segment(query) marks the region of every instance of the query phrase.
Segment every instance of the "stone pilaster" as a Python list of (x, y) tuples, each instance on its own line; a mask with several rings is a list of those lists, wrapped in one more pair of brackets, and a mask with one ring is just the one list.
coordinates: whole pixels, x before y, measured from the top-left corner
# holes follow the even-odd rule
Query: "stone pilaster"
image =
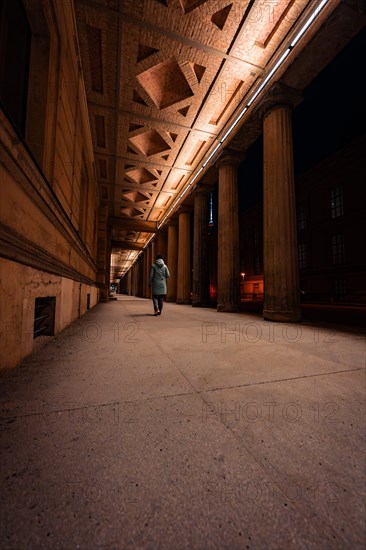
[(177, 304), (191, 304), (191, 251), (190, 228), (190, 212), (185, 209), (179, 210), (179, 223), (178, 246), (178, 259), (177, 282)]
[(276, 96), (276, 101), (269, 105), (263, 121), (264, 161), (264, 307), (263, 315), (265, 319), (275, 321), (296, 322), (301, 320), (297, 239), (296, 212), (291, 115), (292, 111), (288, 95), (281, 98)]
[(170, 273), (170, 277), (167, 282), (167, 302), (175, 302), (177, 298), (177, 274), (178, 252), (178, 228), (176, 223), (172, 221), (173, 222), (169, 222), (168, 229), (168, 238), (167, 259), (167, 263)]
[(241, 158), (237, 153), (229, 150), (225, 150), (218, 160), (217, 165), (219, 169), (218, 200), (218, 273), (217, 296), (217, 310), (227, 312), (237, 312), (240, 308), (240, 287), (239, 236), (238, 197), (238, 190), (237, 171)]
[(197, 307), (210, 307), (209, 280), (209, 248), (208, 237), (210, 186), (200, 184), (194, 194), (194, 230), (193, 253), (193, 267), (192, 290), (192, 306)]
[(98, 213), (98, 230), (97, 253), (97, 282), (99, 289), (99, 300), (103, 302), (107, 302), (109, 298), (109, 275), (110, 263), (108, 263), (108, 206), (99, 206)]

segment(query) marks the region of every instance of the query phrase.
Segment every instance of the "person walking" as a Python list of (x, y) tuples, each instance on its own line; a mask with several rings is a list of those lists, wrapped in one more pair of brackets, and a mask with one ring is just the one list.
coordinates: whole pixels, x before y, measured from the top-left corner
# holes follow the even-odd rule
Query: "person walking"
[(152, 297), (154, 309), (154, 315), (161, 315), (163, 307), (164, 299), (167, 293), (167, 286), (166, 281), (170, 276), (170, 272), (161, 255), (157, 255), (155, 264), (152, 264), (151, 269), (149, 281), (149, 288), (151, 285), (152, 291)]

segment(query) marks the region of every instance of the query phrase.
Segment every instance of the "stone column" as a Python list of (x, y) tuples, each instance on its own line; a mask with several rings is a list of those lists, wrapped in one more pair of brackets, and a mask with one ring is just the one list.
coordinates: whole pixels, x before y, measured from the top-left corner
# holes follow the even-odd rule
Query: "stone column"
[(151, 297), (151, 287), (148, 286), (152, 262), (152, 243), (150, 242), (147, 248), (147, 275), (146, 279), (147, 293), (146, 298), (150, 299)]
[(167, 263), (167, 234), (165, 231), (161, 230), (157, 233), (156, 240), (157, 238), (157, 246), (156, 250), (157, 254), (161, 255), (166, 263)]
[(127, 274), (127, 294), (130, 296), (132, 293), (132, 269), (129, 269), (128, 273)]
[(136, 278), (136, 267), (134, 264), (133, 267), (131, 269), (131, 295), (134, 296), (135, 296)]
[(178, 259), (177, 282), (177, 304), (191, 304), (191, 252), (190, 229), (190, 211), (185, 208), (179, 211), (179, 223), (178, 246)]
[(137, 296), (139, 297), (143, 297), (143, 274), (144, 276), (143, 269), (143, 259), (142, 255), (140, 255), (137, 261), (138, 268), (138, 272), (137, 291)]
[(123, 294), (127, 294), (128, 292), (128, 276), (126, 273), (121, 280), (120, 283), (120, 293)]
[(151, 243), (151, 256), (150, 267), (151, 269), (151, 264), (155, 263), (156, 259), (157, 251), (157, 245), (156, 238), (155, 236)]
[(142, 280), (141, 284), (142, 286), (141, 291), (141, 295), (144, 299), (146, 296), (145, 297), (146, 289), (145, 281), (146, 277), (146, 254), (145, 249), (142, 254), (141, 265), (142, 276)]
[(264, 116), (263, 125), (264, 157), (264, 306), (263, 314), (265, 319), (274, 321), (297, 322), (301, 320), (297, 239), (296, 214), (294, 172), (291, 118), (292, 110), (291, 106), (283, 101), (278, 104), (271, 105)]
[(150, 296), (150, 290), (148, 286), (148, 283), (150, 271), (150, 259), (149, 254), (150, 245), (148, 245), (144, 250), (143, 263), (144, 267), (143, 272), (143, 297), (145, 298), (149, 298)]
[(134, 296), (138, 296), (138, 271), (139, 265), (138, 267), (138, 262), (135, 262), (132, 269), (132, 295)]
[(209, 280), (209, 247), (208, 236), (210, 188), (207, 185), (201, 184), (194, 193), (194, 230), (193, 255), (192, 307), (210, 307)]
[(178, 251), (178, 228), (176, 222), (170, 221), (168, 227), (168, 240), (167, 261), (168, 269), (169, 267), (170, 277), (167, 282), (167, 298), (166, 298), (168, 302), (175, 302), (177, 298), (177, 273)]
[(238, 312), (240, 309), (240, 292), (239, 229), (238, 202), (238, 192), (237, 171), (240, 160), (238, 153), (225, 149), (217, 163), (219, 170), (218, 197), (218, 272), (217, 295), (217, 311), (230, 312)]

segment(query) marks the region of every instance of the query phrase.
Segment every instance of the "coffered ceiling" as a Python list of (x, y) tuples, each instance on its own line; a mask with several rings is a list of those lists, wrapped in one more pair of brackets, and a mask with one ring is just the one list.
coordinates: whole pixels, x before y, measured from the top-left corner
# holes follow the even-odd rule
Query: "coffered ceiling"
[(127, 270), (151, 235), (151, 223), (145, 232), (143, 222), (161, 223), (177, 197), (186, 186), (196, 168), (210, 152), (245, 96), (262, 79), (268, 65), (314, 1), (304, 0), (74, 0), (78, 34), (84, 74), (101, 201), (109, 206), (109, 216), (119, 223), (113, 223), (112, 238), (113, 242), (112, 265), (113, 279)]

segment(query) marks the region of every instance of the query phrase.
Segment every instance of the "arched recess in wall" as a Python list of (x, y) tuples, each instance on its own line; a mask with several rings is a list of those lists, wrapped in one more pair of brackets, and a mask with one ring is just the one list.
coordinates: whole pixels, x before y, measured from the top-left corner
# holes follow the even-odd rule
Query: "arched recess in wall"
[(56, 127), (57, 123), (57, 112), (59, 89), (59, 78), (60, 56), (59, 39), (54, 10), (52, 4), (49, 0), (23, 0), (24, 6), (31, 31), (31, 43), (29, 65), (29, 72), (25, 140), (34, 157), (50, 184), (53, 179)]
[(26, 121), (26, 110), (29, 67), (29, 56), (31, 37), (31, 30), (29, 26), (26, 14), (21, 0), (2, 0), (0, 3), (0, 97), (1, 107), (20, 135), (24, 138)]

